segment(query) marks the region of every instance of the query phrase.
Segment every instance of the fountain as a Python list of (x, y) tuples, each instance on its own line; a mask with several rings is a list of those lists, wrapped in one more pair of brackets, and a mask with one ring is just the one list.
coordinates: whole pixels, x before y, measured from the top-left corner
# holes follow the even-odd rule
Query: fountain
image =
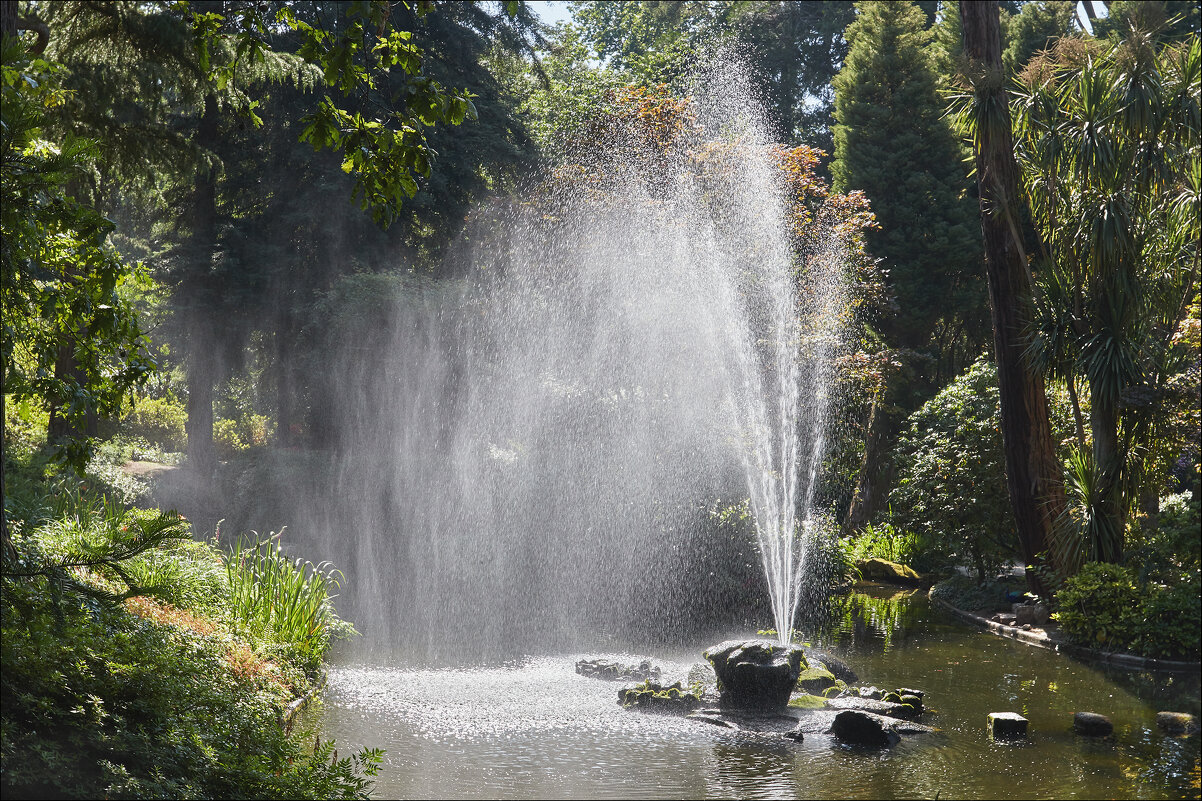
[(844, 315), (843, 258), (836, 236), (810, 237), (800, 260), (793, 248), (788, 205), (758, 109), (736, 73), (728, 71), (702, 80), (672, 142), (650, 141), (621, 126), (595, 128), (584, 164), (565, 167), (530, 202), (482, 210), (450, 257), (462, 279), (429, 281), (413, 278), (376, 342), (347, 341), (329, 371), (341, 395), (336, 502), (314, 511), (319, 527), (349, 532), (330, 555), (351, 576), (349, 613), (372, 637), (436, 659), (464, 659), (462, 643), (473, 642), (473, 659), (592, 645), (598, 636), (634, 631), (668, 641), (687, 624), (673, 611), (708, 602), (704, 573), (727, 566), (697, 564), (698, 543), (710, 528), (703, 505), (748, 496), (778, 638), (787, 642), (798, 605), (831, 401), (830, 372)]

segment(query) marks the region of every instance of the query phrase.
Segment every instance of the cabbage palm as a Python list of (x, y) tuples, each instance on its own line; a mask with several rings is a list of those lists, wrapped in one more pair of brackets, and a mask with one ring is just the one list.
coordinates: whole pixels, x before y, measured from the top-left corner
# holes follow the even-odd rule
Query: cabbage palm
[(1081, 39), (1062, 39), (1053, 51), (1033, 61), (1021, 77), (1015, 105), (1015, 150), (1042, 251), (1036, 259), (1038, 288), (1031, 353), (1037, 366), (1066, 381), (1080, 417), (1075, 388), (1081, 378), (1088, 384), (1091, 458), (1077, 462), (1093, 466), (1085, 519), (1091, 520), (1088, 551), (1104, 562), (1121, 560), (1124, 522), (1141, 481), (1146, 481), (1147, 442), (1152, 439), (1163, 405), (1163, 385), (1172, 367), (1172, 338), (1198, 288), (1199, 104), (1199, 37), (1157, 51), (1152, 37), (1136, 32), (1110, 49)]

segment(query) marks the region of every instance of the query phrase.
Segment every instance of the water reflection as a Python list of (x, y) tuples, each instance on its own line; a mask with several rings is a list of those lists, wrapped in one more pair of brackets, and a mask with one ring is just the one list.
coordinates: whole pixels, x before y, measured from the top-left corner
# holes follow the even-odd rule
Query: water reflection
[[(333, 669), (325, 712), (325, 735), (338, 738), (341, 747), (372, 744), (389, 750), (378, 793), (382, 797), (610, 798), (615, 797), (930, 798), (1122, 797), (1143, 798), (1197, 797), (1199, 790), (1199, 738), (1169, 739), (1155, 730), (1155, 711), (1166, 708), (1198, 713), (1198, 677), (1115, 673), (961, 626), (928, 604), (922, 593), (883, 593), (849, 595), (825, 628), (815, 627), (814, 639), (848, 662), (866, 684), (923, 688), (931, 712), (923, 720), (941, 732), (907, 739), (891, 750), (872, 752), (838, 746), (827, 736), (811, 735), (802, 743), (622, 710), (615, 701), (618, 685), (575, 675), (575, 655), (532, 658), (516, 663), (466, 669), (347, 665)], [(984, 718), (990, 711), (1019, 711), (1030, 720), (1032, 736), (1026, 744), (994, 744), (987, 735)], [(633, 663), (648, 655), (662, 666), (667, 680), (685, 677), (707, 642), (674, 654), (591, 654)], [(1106, 741), (1079, 737), (1070, 730), (1073, 711), (1101, 711), (1115, 722), (1115, 735)]]

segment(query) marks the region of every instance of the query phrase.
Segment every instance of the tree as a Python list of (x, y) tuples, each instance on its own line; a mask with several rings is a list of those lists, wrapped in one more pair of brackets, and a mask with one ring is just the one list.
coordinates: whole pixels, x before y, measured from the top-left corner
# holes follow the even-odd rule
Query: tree
[(1033, 344), (1036, 365), (1066, 382), (1076, 402), (1076, 383), (1083, 378), (1089, 387), (1089, 453), (1082, 433), (1068, 475), (1080, 515), (1058, 543), (1069, 568), (1086, 560), (1120, 562), (1128, 514), (1141, 496), (1153, 521), (1166, 467), (1182, 444), (1169, 437), (1168, 451), (1148, 460), (1165, 441), (1166, 405), (1173, 398), (1168, 379), (1196, 356), (1173, 342), (1199, 286), (1200, 125), (1198, 115), (1202, 61), (1197, 34), (1158, 49), (1150, 34), (1134, 32), (1124, 41), (1102, 47), (1092, 42), (1065, 39), (1048, 55), (1029, 64), (1016, 97), (1015, 151), (1022, 168), (1022, 183), (1039, 235), (1037, 336)]
[(896, 375), (873, 405), (858, 490), (847, 519), (851, 526), (864, 524), (883, 500), (881, 485), (888, 482), (886, 454), (900, 420), (928, 397), (942, 372), (956, 373), (956, 350), (962, 359), (973, 359), (979, 351), (976, 321), (983, 311), (983, 289), (977, 272), (980, 250), (972, 231), (972, 213), (958, 144), (944, 117), (944, 104), (939, 95), (927, 16), (913, 3), (864, 2), (857, 4), (857, 18), (846, 31), (850, 51), (835, 80), (835, 160), (830, 167), (835, 191), (861, 190), (867, 196), (881, 228), (868, 232), (868, 251), (883, 262), (889, 290), (897, 303), (893, 313), (872, 323), (879, 337), (878, 347), (909, 354), (910, 376)]
[[(121, 260), (107, 241), (113, 224), (69, 195), (65, 187), (90, 167), (96, 152), (90, 142), (69, 137), (48, 139), (48, 111), (64, 99), (52, 64), (29, 57), (18, 39), (6, 34), (2, 39), (3, 55), (0, 160), (3, 178), (0, 190), (0, 299), (4, 308), (0, 393), (6, 402), (32, 399), (47, 406), (57, 405), (70, 422), (80, 423), (92, 414), (112, 414), (131, 390), (154, 368), (133, 311), (117, 292), (122, 283), (135, 279), (135, 268)], [(62, 442), (59, 455), (80, 470), (89, 452), (87, 441)], [(66, 375), (57, 374), (54, 368), (64, 336), (77, 369)], [(3, 530), (5, 553), (9, 553), (6, 521)], [(6, 456), (0, 444), (0, 463)]]
[(844, 31), (854, 18), (854, 4), (850, 2), (828, 2), (758, 2), (733, 4), (729, 15), (737, 40), (749, 55), (751, 71), (763, 87), (765, 96), (770, 102), (779, 141), (789, 143), (805, 142), (829, 153), (833, 152), (832, 117), (834, 94), (831, 83), (847, 54), (848, 46)]
[[(1027, 361), (1032, 295), (1032, 284), (1019, 226), (1021, 217), (1018, 172), (1011, 139), (1010, 113), (1002, 83), (1003, 73), (998, 5), (992, 2), (960, 3), (963, 43), (972, 95), (966, 96), (961, 118), (971, 130), (979, 192), (998, 380), (1007, 483), (1022, 558), (1028, 566), (1045, 565), (1057, 520), (1065, 506), (1042, 375)], [(1033, 593), (1048, 594), (1038, 571), (1028, 569), (1026, 578)]]

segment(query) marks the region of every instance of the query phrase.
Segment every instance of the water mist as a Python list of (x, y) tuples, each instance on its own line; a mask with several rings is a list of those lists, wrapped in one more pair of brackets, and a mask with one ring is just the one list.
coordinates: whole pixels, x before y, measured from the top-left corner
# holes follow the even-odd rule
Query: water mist
[(336, 497), (314, 511), (316, 526), (345, 533), (329, 553), (347, 571), (354, 617), (368, 633), (440, 660), (589, 646), (635, 619), (654, 636), (673, 636), (677, 606), (699, 595), (689, 584), (724, 566), (694, 564), (712, 527), (702, 508), (716, 499), (749, 498), (777, 632), (786, 640), (799, 602), (831, 393), (830, 371), (843, 318), (842, 255), (834, 236), (809, 238), (800, 288), (787, 204), (759, 109), (737, 76), (729, 72), (699, 84), (692, 107), (697, 122), (686, 147), (650, 153), (632, 137), (611, 132), (591, 149), (587, 167), (567, 165), (532, 202), (482, 209), (454, 250), (459, 280), (411, 280), (373, 340), (345, 342), (329, 368), (341, 391)]

